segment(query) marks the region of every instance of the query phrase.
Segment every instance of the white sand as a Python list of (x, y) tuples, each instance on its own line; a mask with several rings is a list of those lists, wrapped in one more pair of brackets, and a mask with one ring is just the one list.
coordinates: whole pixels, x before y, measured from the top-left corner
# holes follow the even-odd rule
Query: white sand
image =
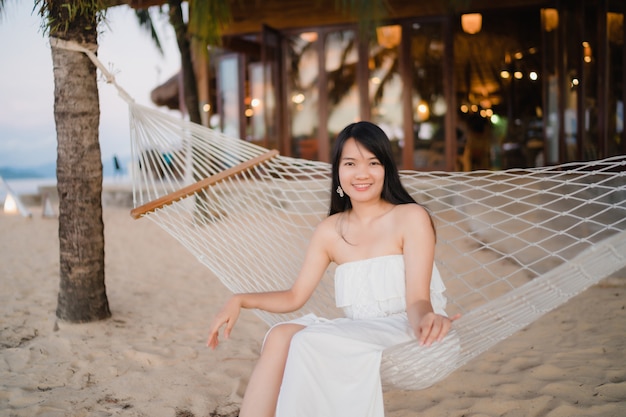
[[(205, 338), (212, 316), (225, 300), (228, 293), (217, 280), (176, 241), (148, 220), (132, 220), (127, 209), (109, 207), (105, 208), (106, 269), (107, 294), (113, 318), (85, 325), (56, 322), (55, 313), (59, 271), (57, 219), (44, 219), (35, 207), (31, 219), (0, 214), (0, 358), (0, 416), (122, 416), (181, 417), (234, 416), (267, 327), (252, 312), (243, 312), (231, 338), (214, 351), (205, 347)], [(626, 416), (626, 281), (623, 273), (591, 289), (490, 350), (437, 385), (422, 391), (398, 391), (385, 393), (387, 417), (426, 416), (539, 416), (560, 417), (583, 416)]]

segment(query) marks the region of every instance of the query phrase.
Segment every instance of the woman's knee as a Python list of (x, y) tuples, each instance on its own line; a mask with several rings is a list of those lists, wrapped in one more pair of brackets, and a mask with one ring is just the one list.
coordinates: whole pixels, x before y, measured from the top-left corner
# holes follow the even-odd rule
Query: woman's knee
[(265, 338), (262, 351), (279, 349), (287, 351), (294, 335), (305, 327), (299, 324), (287, 323), (284, 323), (273, 326), (268, 332)]

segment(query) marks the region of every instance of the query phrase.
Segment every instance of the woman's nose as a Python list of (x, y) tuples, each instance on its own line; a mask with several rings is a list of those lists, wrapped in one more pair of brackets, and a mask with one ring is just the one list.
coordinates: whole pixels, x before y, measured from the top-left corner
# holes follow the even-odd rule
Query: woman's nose
[(359, 178), (367, 178), (369, 175), (369, 171), (367, 166), (365, 166), (359, 165), (357, 168), (356, 177)]

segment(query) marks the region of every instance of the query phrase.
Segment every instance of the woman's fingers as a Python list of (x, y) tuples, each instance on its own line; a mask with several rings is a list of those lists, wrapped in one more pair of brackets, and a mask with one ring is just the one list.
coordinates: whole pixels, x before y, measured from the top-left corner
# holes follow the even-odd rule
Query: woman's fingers
[(218, 345), (219, 328), (221, 327), (221, 324), (220, 324), (216, 326), (215, 325), (211, 328), (207, 342), (207, 346), (213, 349)]
[(217, 315), (213, 321), (209, 334), (207, 345), (213, 349), (218, 345), (219, 341), (219, 332), (221, 327), (226, 323), (228, 324), (224, 333), (225, 338), (228, 338), (230, 334), (230, 330), (232, 329), (232, 325), (228, 326), (229, 321), (228, 318), (224, 317), (220, 314)]
[(239, 315), (240, 306), (234, 298), (231, 298), (225, 305), (222, 310), (215, 317), (212, 323), (208, 338), (207, 345), (213, 349), (219, 344), (219, 332), (221, 327), (225, 325), (224, 332), (224, 337), (228, 339)]
[(442, 329), (442, 324), (443, 326), (442, 320), (440, 320), (438, 316), (436, 316), (428, 322), (426, 328), (422, 330), (423, 335), (422, 342), (423, 345), (430, 346), (438, 338), (440, 333)]
[(428, 346), (433, 342), (428, 339), (431, 335), (433, 329), (435, 316), (432, 314), (428, 314), (420, 320), (419, 327), (419, 340), (420, 344)]
[(420, 324), (420, 334), (419, 341), (421, 345), (429, 346), (436, 341), (442, 341), (451, 328), (452, 322), (460, 318), (460, 313), (450, 318), (435, 314), (430, 314), (424, 318)]
[(217, 347), (218, 343), (218, 338), (216, 334), (210, 334), (209, 337), (207, 341), (207, 346), (211, 348), (211, 349), (215, 349)]

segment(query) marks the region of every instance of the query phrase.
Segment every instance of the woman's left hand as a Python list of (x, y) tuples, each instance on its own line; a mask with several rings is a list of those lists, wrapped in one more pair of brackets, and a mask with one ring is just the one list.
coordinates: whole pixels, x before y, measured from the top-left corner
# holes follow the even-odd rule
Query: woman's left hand
[(433, 312), (429, 312), (422, 317), (415, 331), (416, 337), (418, 338), (420, 345), (430, 346), (435, 341), (439, 342), (446, 336), (452, 325), (453, 322), (462, 316), (458, 314), (450, 318), (445, 316), (440, 315)]

